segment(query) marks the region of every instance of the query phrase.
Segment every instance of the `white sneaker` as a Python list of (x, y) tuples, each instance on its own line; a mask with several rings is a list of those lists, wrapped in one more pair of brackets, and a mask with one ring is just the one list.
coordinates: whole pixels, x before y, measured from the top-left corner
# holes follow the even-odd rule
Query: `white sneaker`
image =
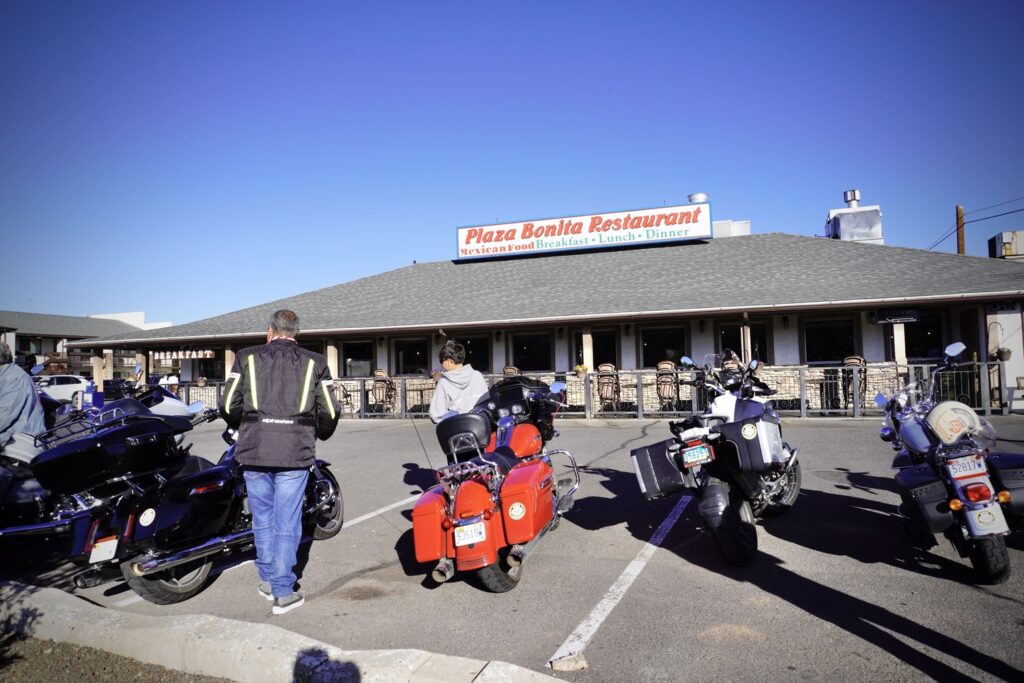
[(272, 610), (273, 614), (278, 615), (283, 614), (304, 604), (304, 597), (300, 592), (295, 592), (289, 595), (279, 598), (274, 598), (274, 602)]

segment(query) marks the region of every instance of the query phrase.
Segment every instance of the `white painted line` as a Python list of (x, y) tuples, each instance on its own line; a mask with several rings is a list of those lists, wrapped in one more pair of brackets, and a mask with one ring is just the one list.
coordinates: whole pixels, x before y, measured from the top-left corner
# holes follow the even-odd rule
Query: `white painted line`
[(120, 607), (127, 607), (144, 599), (139, 594), (134, 594), (130, 597), (115, 603), (115, 606)]
[(678, 520), (687, 506), (692, 501), (692, 496), (683, 496), (657, 529), (651, 538), (631, 562), (593, 610), (578, 626), (549, 660), (547, 665), (551, 667), (553, 661), (579, 655), (589, 643), (601, 625), (622, 598), (666, 536)]
[(366, 514), (349, 521), (344, 522), (343, 528), (348, 528), (398, 507), (402, 507), (414, 502), (419, 499), (420, 495), (416, 495), (381, 508), (372, 512)]
[(231, 565), (224, 568), (219, 573), (226, 573), (247, 565), (254, 564), (254, 560), (250, 559), (240, 563)]

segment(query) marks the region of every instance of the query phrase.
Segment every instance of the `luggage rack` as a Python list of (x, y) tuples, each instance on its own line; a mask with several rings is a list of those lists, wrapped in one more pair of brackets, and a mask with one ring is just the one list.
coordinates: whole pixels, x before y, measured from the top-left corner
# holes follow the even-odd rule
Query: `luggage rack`
[(490, 483), (498, 479), (498, 470), (494, 464), (486, 461), (479, 462), (469, 461), (464, 461), (441, 467), (436, 472), (437, 480), (450, 491), (463, 481), (478, 476), (484, 477)]
[(89, 434), (117, 426), (123, 426), (134, 420), (153, 419), (160, 420), (159, 416), (145, 414), (127, 413), (120, 408), (113, 408), (106, 411), (94, 411), (81, 417), (66, 422), (34, 437), (34, 445), (38, 448), (47, 450)]

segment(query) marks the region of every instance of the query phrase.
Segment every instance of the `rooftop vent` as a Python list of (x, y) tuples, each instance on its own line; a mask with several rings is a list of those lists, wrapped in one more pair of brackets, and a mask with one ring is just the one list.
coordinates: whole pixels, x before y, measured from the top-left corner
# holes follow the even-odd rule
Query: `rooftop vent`
[(884, 244), (881, 221), (882, 214), (879, 205), (867, 206), (860, 206), (861, 193), (858, 189), (844, 191), (843, 198), (847, 208), (829, 210), (825, 229), (827, 238), (849, 241), (865, 242), (871, 244)]

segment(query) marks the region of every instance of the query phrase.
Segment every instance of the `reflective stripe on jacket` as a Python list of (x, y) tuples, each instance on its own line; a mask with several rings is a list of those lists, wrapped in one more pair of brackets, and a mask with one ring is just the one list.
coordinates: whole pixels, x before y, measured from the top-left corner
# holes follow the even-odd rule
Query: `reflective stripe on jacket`
[(275, 339), (267, 344), (243, 349), (237, 354), (225, 388), (220, 407), (221, 415), (230, 426), (240, 430), (235, 456), (242, 465), (290, 468), (306, 467), (312, 464), (315, 452), (315, 439), (329, 439), (336, 427), (340, 409), (331, 392), (333, 381), (325, 359), (322, 355), (304, 349), (292, 340)]

